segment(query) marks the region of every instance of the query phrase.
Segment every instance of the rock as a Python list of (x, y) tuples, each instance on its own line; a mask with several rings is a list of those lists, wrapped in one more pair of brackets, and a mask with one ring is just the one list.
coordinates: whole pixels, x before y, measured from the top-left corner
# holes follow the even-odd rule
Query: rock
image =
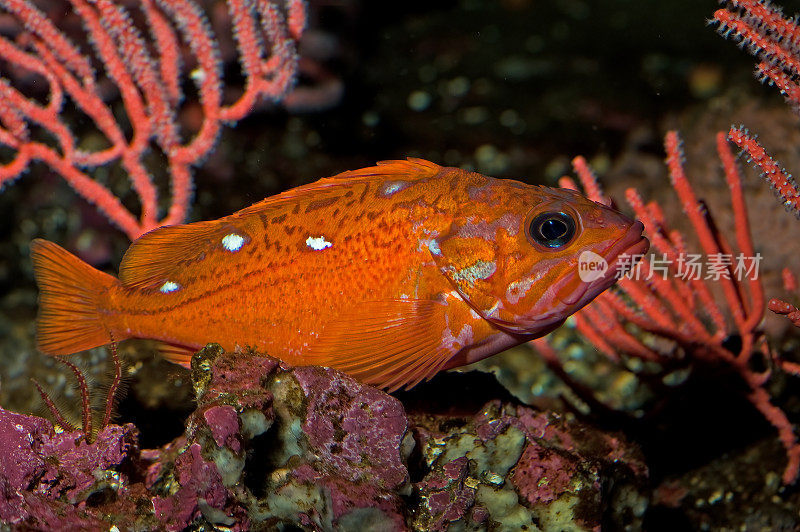
[(772, 437), (766, 437), (741, 448), (734, 449), (705, 464), (665, 478), (654, 490), (652, 503), (645, 526), (654, 530), (797, 530), (800, 493), (795, 487), (783, 485), (780, 474), (785, 454), (779, 441)]
[(640, 526), (648, 502), (644, 492), (648, 471), (637, 448), (616, 436), (607, 434), (557, 414), (539, 412), (527, 407), (494, 400), (488, 403), (474, 416), (461, 418), (412, 416), (426, 474), (415, 486), (422, 500), (413, 522), (415, 529), (446, 530), (456, 523), (468, 529), (520, 529), (587, 530), (611, 524), (616, 528)]
[(615, 436), (598, 431), (566, 417), (521, 406), (508, 397), (451, 411), (439, 408), (426, 413), (419, 403), (409, 416), (398, 399), (334, 370), (315, 367), (286, 368), (277, 360), (250, 353), (226, 353), (212, 344), (194, 356), (191, 367), (198, 407), (187, 420), (185, 434), (159, 449), (138, 450), (136, 429), (131, 425), (106, 427), (91, 444), (79, 433), (57, 433), (47, 420), (0, 410), (0, 451), (12, 466), (0, 471), (0, 518), (4, 523), (35, 528), (167, 529), (226, 527), (231, 530), (295, 528), (310, 530), (410, 530), (552, 528), (589, 529), (603, 524), (636, 528), (647, 502), (641, 490), (648, 473), (634, 447)]
[[(247, 354), (226, 354), (212, 346), (195, 355), (192, 366), (199, 406), (188, 422), (186, 444), (178, 451), (164, 454), (153, 484), (168, 492), (157, 500), (157, 508), (176, 530), (200, 518), (215, 524), (244, 526), (257, 523), (263, 527), (290, 526), (332, 529), (348, 529), (370, 523), (383, 529), (405, 529), (405, 506), (401, 494), (411, 489), (405, 461), (413, 443), (401, 403), (392, 397), (336, 371), (313, 367), (283, 368), (273, 359)], [(209, 463), (217, 467), (209, 472)]]
[(116, 504), (120, 512), (134, 505), (139, 490), (130, 488), (131, 479), (124, 469), (138, 461), (137, 432), (133, 425), (114, 425), (104, 428), (90, 443), (81, 432), (57, 432), (50, 422), (41, 418), (13, 413), (0, 408), (0, 454), (3, 458), (3, 466), (0, 470), (0, 519), (6, 523), (35, 528), (66, 529), (109, 527), (105, 514), (99, 507)]

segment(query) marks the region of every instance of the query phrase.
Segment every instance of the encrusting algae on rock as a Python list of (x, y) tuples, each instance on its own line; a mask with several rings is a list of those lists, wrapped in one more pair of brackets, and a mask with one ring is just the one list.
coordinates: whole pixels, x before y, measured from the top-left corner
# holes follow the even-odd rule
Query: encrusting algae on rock
[(140, 449), (136, 427), (109, 425), (91, 445), (78, 433), (56, 432), (47, 420), (0, 410), (0, 452), (18, 465), (13, 470), (0, 470), (0, 519), (13, 526), (35, 529), (140, 530), (227, 527), (231, 530), (271, 530), (297, 527), (307, 530), (444, 530), (462, 524), (465, 530), (516, 529), (523, 524), (590, 530), (607, 523), (635, 529), (647, 504), (645, 489), (647, 470), (632, 444), (562, 416), (503, 401), (477, 398), (483, 405), (462, 415), (407, 413), (398, 399), (335, 370), (315, 367), (283, 368), (278, 360), (255, 353), (226, 353), (214, 345), (202, 349), (192, 360), (192, 378), (199, 402), (182, 436), (157, 449)]
[[(561, 415), (542, 412), (520, 405), (493, 399), (464, 415), (407, 413), (399, 400), (335, 370), (312, 367), (282, 368), (277, 360), (250, 353), (225, 353), (217, 346), (209, 346), (193, 357), (192, 367), (199, 408), (190, 419), (183, 445), (161, 455), (158, 473), (151, 468), (158, 485), (168, 487), (163, 500), (155, 505), (163, 510), (162, 517), (184, 515), (170, 524), (178, 529), (196, 520), (238, 516), (237, 526), (254, 528), (297, 526), (307, 529), (338, 530), (444, 530), (463, 522), (465, 529), (516, 528), (521, 524), (582, 529), (591, 529), (602, 522), (635, 526), (648, 502), (643, 494), (648, 471), (635, 447), (616, 435), (604, 433)], [(214, 511), (202, 508), (191, 495), (205, 484), (193, 482), (189, 464), (214, 464), (227, 497), (217, 497)]]
[[(318, 365), (338, 368), (369, 384), (392, 389), (411, 387), (445, 369), (472, 363), (549, 332), (615, 282), (622, 267), (648, 250), (642, 224), (575, 192), (497, 179), (412, 158), (344, 173), (281, 193), (219, 220), (158, 228), (135, 241), (124, 256), (118, 279), (93, 269), (55, 244), (39, 239), (31, 244), (35, 274), (41, 291), (37, 341), (42, 352), (55, 355), (69, 354), (108, 343), (110, 335), (119, 340), (135, 337), (161, 340), (168, 359), (187, 365), (193, 352), (212, 341), (229, 351), (248, 346), (295, 365)], [(603, 267), (587, 276), (578, 270), (585, 260)]]

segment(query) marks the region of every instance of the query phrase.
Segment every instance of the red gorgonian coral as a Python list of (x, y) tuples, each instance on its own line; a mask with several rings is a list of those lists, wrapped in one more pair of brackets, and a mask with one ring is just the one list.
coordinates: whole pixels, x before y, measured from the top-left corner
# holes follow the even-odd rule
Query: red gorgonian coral
[[(624, 357), (656, 362), (667, 368), (681, 360), (712, 364), (721, 362), (733, 369), (748, 386), (747, 398), (776, 429), (786, 450), (788, 461), (783, 476), (784, 484), (794, 483), (800, 471), (800, 447), (792, 424), (783, 411), (772, 403), (764, 387), (770, 376), (769, 368), (761, 373), (753, 368), (753, 356), (773, 357), (760, 327), (765, 311), (765, 299), (757, 268), (759, 257), (754, 250), (739, 171), (724, 132), (717, 133), (717, 148), (730, 194), (735, 223), (735, 248), (717, 228), (706, 206), (696, 195), (684, 171), (682, 150), (677, 132), (671, 130), (665, 137), (666, 161), (672, 185), (698, 239), (709, 268), (701, 276), (690, 272), (688, 257), (699, 254), (688, 253), (685, 236), (668, 226), (659, 204), (655, 200), (645, 204), (637, 190), (629, 187), (626, 192), (626, 201), (643, 224), (656, 255), (653, 259), (639, 261), (634, 275), (621, 278), (616, 287), (602, 294), (574, 316), (576, 328), (593, 345), (613, 361)], [(586, 194), (595, 201), (610, 204), (584, 159), (579, 157), (572, 162)], [(555, 352), (543, 338), (533, 342), (551, 365), (557, 364)], [(559, 183), (566, 188), (578, 188), (569, 177)], [(715, 298), (715, 291), (722, 294), (722, 300)], [(729, 327), (726, 311), (734, 325)], [(738, 341), (732, 343), (728, 340), (735, 335)]]
[[(93, 204), (132, 240), (153, 228), (184, 222), (192, 195), (192, 168), (213, 150), (222, 125), (244, 118), (260, 98), (280, 99), (294, 83), (297, 68), (296, 45), (305, 24), (305, 7), (302, 0), (227, 0), (245, 86), (235, 100), (227, 102), (217, 43), (203, 12), (193, 0), (144, 0), (130, 9), (117, 0), (68, 0), (60, 10), (76, 15), (84, 29), (82, 46), (77, 44), (30, 0), (1, 0), (0, 9), (5, 12), (4, 27), (13, 37), (0, 35), (0, 59), (7, 70), (0, 76), (0, 145), (12, 153), (0, 166), (0, 187), (18, 177), (38, 160), (65, 179), (80, 195)], [(119, 198), (92, 176), (95, 168), (118, 164), (127, 174), (142, 206), (138, 217), (123, 206)], [(155, 151), (164, 156), (171, 186), (171, 197), (165, 217), (160, 217), (157, 190), (145, 158)], [(185, 132), (178, 118), (188, 77), (193, 82), (203, 117), (197, 131)], [(101, 140), (99, 148), (85, 149), (83, 139), (75, 139), (76, 111), (92, 125)], [(28, 86), (47, 85), (45, 103), (24, 92), (25, 79)], [(108, 94), (118, 93), (122, 106), (111, 108)], [(61, 20), (67, 25), (76, 23), (68, 15)]]

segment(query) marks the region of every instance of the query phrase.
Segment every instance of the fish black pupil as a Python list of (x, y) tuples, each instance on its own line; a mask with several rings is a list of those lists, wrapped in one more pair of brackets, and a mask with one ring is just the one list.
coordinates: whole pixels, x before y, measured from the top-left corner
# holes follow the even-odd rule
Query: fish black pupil
[(548, 240), (555, 240), (562, 237), (567, 231), (567, 225), (560, 220), (548, 219), (541, 225), (541, 232), (544, 238)]
[(571, 240), (575, 233), (576, 226), (572, 217), (565, 213), (561, 212), (547, 212), (536, 216), (531, 222), (529, 230), (530, 236), (539, 244), (549, 248), (559, 248), (564, 246)]

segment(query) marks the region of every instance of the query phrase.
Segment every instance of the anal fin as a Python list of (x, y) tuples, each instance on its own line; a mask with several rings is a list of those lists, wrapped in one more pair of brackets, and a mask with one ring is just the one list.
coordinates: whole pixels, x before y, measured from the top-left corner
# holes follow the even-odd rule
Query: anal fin
[(193, 347), (163, 342), (159, 342), (157, 345), (158, 352), (162, 357), (170, 362), (180, 365), (187, 368), (190, 367), (192, 356), (200, 349)]

